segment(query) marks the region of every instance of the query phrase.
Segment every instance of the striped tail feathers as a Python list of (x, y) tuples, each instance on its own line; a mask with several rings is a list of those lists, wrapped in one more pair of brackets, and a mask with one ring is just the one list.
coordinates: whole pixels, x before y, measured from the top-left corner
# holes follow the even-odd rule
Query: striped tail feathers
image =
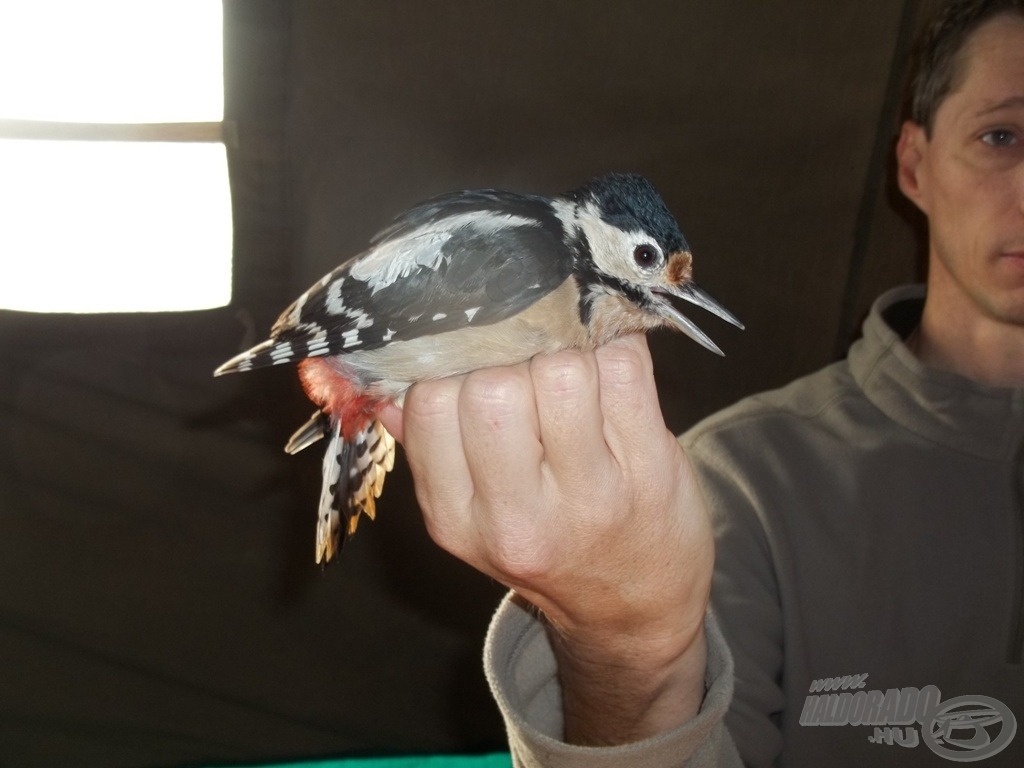
[[(395, 440), (377, 420), (371, 420), (349, 441), (345, 440), (339, 421), (330, 425), (330, 438), (323, 464), (323, 481), (318, 512), (316, 544), (316, 563), (329, 562), (341, 549), (346, 539), (355, 533), (361, 514), (374, 519), (376, 511), (376, 499), (380, 496), (386, 474), (394, 467)], [(304, 431), (315, 419), (311, 419), (296, 435)]]
[[(332, 341), (328, 339), (328, 331), (316, 323), (311, 322), (287, 329), (287, 333), (280, 336), (276, 335), (226, 361), (214, 371), (214, 376), (235, 372), (243, 372), (265, 367), (289, 363), (312, 357), (332, 354), (345, 345), (347, 337), (341, 332), (338, 340)], [(349, 341), (347, 346), (354, 346), (354, 342)]]
[(286, 453), (293, 455), (303, 450), (326, 436), (330, 428), (330, 422), (328, 416), (323, 412), (318, 410), (291, 436), (284, 448)]
[(350, 455), (349, 444), (342, 439), (340, 423), (336, 422), (332, 427), (328, 446), (323, 461), (322, 487), (318, 511), (315, 558), (317, 563), (330, 561), (341, 548), (342, 538), (341, 530), (343, 516), (347, 530), (352, 513), (347, 495), (342, 488), (342, 477), (347, 478), (350, 472)]
[(244, 372), (258, 368), (290, 362), (296, 359), (291, 342), (274, 339), (269, 339), (235, 356), (218, 367), (214, 372), (214, 377), (235, 372)]

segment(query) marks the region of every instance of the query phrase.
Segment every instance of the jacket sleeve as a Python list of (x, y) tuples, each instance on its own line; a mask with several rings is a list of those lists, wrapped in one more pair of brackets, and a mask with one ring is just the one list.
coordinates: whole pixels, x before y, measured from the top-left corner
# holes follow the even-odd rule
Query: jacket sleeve
[(732, 696), (733, 678), (732, 659), (713, 616), (709, 615), (705, 623), (708, 645), (708, 661), (705, 697), (699, 712), (692, 720), (673, 730), (642, 741), (616, 747), (584, 747), (567, 744), (562, 739), (561, 691), (558, 681), (556, 662), (543, 623), (527, 603), (511, 593), (502, 603), (491, 625), (485, 649), (485, 669), (492, 690), (506, 723), (513, 762), (516, 768), (622, 768), (709, 768), (713, 766), (741, 766), (740, 759), (722, 721)]
[(780, 684), (783, 660), (783, 621), (779, 589), (764, 517), (766, 478), (758, 478), (757, 473), (770, 471), (771, 458), (744, 456), (745, 446), (752, 445), (765, 452), (764, 443), (735, 425), (723, 430), (694, 428), (680, 440), (693, 466), (713, 520), (716, 544), (715, 570), (712, 588), (712, 606), (733, 657), (735, 670), (734, 695), (725, 722), (745, 765), (762, 768), (773, 765), (784, 747), (777, 719), (786, 702)]

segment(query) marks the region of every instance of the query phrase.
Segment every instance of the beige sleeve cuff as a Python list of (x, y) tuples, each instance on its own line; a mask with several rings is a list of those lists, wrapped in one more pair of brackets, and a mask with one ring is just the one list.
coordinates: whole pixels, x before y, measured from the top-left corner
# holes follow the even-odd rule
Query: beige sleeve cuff
[(699, 712), (693, 719), (673, 730), (639, 742), (613, 747), (584, 747), (567, 744), (561, 740), (563, 727), (560, 689), (556, 661), (543, 624), (529, 605), (511, 592), (501, 604), (491, 624), (485, 647), (485, 670), (494, 696), (505, 720), (514, 764), (520, 768), (623, 768), (702, 768), (706, 766), (740, 766), (741, 762), (722, 720), (733, 696), (733, 660), (711, 613), (705, 620), (708, 660), (706, 679), (707, 692)]

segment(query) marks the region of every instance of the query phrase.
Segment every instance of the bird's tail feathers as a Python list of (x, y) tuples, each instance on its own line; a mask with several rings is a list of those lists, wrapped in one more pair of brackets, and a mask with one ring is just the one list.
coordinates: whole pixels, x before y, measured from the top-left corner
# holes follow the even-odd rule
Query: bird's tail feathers
[(304, 357), (310, 354), (305, 343), (295, 345), (292, 341), (286, 340), (269, 339), (237, 355), (224, 363), (214, 371), (214, 376), (220, 376), (228, 373), (243, 372), (265, 367), (291, 362), (300, 357)]
[(330, 428), (329, 420), (326, 414), (318, 410), (297, 430), (292, 435), (284, 448), (286, 453), (293, 455), (303, 450), (326, 436)]
[[(346, 539), (356, 532), (361, 514), (374, 520), (376, 499), (380, 496), (386, 474), (394, 467), (395, 441), (379, 421), (372, 420), (359, 430), (351, 441), (344, 440), (340, 423), (336, 422), (330, 425), (330, 440), (323, 462), (323, 482), (318, 513), (316, 544), (316, 563), (329, 562), (341, 549)], [(309, 421), (300, 432), (310, 425)]]

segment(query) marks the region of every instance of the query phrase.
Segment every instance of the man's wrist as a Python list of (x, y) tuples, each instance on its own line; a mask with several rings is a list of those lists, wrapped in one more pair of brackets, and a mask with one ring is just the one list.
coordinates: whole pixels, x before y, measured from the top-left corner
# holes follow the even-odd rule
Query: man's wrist
[(703, 623), (702, 619), (686, 630), (656, 638), (649, 635), (621, 636), (613, 639), (568, 637), (548, 625), (549, 640), (557, 660), (562, 691), (565, 740), (573, 744), (609, 746), (637, 741), (676, 728), (697, 715), (704, 697), (707, 660), (707, 647)]

